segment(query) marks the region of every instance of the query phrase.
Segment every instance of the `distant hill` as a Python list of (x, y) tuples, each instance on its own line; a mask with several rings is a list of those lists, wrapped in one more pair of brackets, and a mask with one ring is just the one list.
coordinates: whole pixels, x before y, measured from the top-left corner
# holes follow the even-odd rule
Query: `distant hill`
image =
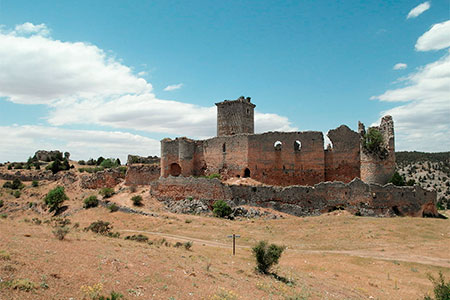
[(438, 205), (441, 209), (444, 208), (450, 209), (450, 152), (430, 153), (413, 151), (413, 152), (403, 151), (405, 152), (396, 152), (397, 171), (405, 178), (405, 181), (412, 180), (417, 184), (424, 188), (437, 191)]

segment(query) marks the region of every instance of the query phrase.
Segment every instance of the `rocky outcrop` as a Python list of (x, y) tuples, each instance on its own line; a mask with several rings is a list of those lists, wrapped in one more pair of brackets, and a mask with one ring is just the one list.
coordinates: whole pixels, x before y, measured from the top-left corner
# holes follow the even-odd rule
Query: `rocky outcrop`
[(127, 165), (138, 164), (159, 164), (160, 162), (160, 158), (156, 156), (152, 156), (144, 157), (136, 155), (131, 155), (130, 153), (127, 158)]
[[(35, 153), (34, 157), (39, 160), (48, 162), (53, 161), (57, 158), (61, 159), (62, 161), (63, 156), (62, 152), (58, 150), (50, 151), (43, 150), (39, 150)], [(70, 155), (67, 151), (68, 156), (70, 156)]]
[(152, 181), (157, 180), (160, 176), (160, 166), (155, 164), (150, 165), (146, 164), (135, 164), (131, 165), (128, 165), (125, 177), (125, 185), (149, 185)]
[(107, 187), (112, 188), (121, 182), (122, 182), (125, 176), (123, 172), (120, 171), (120, 169), (108, 169), (106, 170), (97, 172), (97, 173), (81, 175), (81, 180), (80, 184), (82, 188), (89, 189), (95, 189)]
[(436, 202), (436, 193), (427, 191), (417, 186), (411, 187), (399, 187), (389, 184), (384, 186), (364, 183), (358, 178), (347, 184), (340, 182), (326, 182), (317, 184), (313, 186), (291, 186), (287, 187), (271, 186), (260, 186), (226, 185), (216, 179), (185, 177), (169, 177), (157, 180), (151, 183), (151, 195), (161, 201), (183, 200), (187, 198), (200, 199), (212, 202), (218, 200), (230, 201), (236, 205), (247, 205), (271, 208), (283, 212), (299, 216), (317, 215), (339, 209), (344, 209), (355, 215), (384, 217), (397, 216), (408, 216), (417, 217), (430, 216), (437, 217)]

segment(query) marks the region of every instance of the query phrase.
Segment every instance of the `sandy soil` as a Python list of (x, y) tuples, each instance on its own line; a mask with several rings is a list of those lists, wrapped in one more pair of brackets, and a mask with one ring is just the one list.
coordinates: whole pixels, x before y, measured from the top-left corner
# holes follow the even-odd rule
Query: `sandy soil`
[[(419, 299), (433, 288), (426, 274), (437, 275), (440, 270), (450, 280), (450, 220), (413, 218), (369, 218), (352, 216), (344, 211), (336, 211), (322, 216), (301, 218), (283, 214), (283, 218), (272, 220), (260, 218), (230, 221), (206, 216), (178, 215), (167, 212), (162, 204), (150, 197), (148, 188), (141, 187), (133, 194), (127, 186), (116, 186), (117, 194), (109, 200), (123, 206), (131, 206), (132, 195), (143, 195), (145, 206), (136, 209), (155, 214), (150, 216), (119, 212), (111, 213), (105, 208), (82, 209), (82, 199), (98, 191), (80, 190), (77, 183), (64, 185), (70, 200), (66, 201), (70, 232), (62, 242), (54, 238), (52, 224), (35, 224), (31, 219), (50, 220), (52, 216), (41, 205), (44, 195), (58, 183), (44, 182), (35, 189), (27, 182), (19, 198), (15, 198), (5, 189), (0, 189), (0, 198), (4, 200), (4, 206), (0, 210), (6, 217), (0, 217), (0, 299), (89, 299), (83, 287), (101, 284), (101, 293), (105, 295), (112, 291), (120, 292), (129, 299)], [(261, 239), (288, 247), (273, 272), (293, 282), (286, 284), (270, 276), (265, 276), (255, 272), (255, 262), (250, 249)], [(111, 222), (113, 230), (121, 233), (121, 238), (110, 238), (82, 230), (97, 219)], [(15, 289), (5, 283), (21, 279), (36, 284), (30, 291)], [(140, 234), (148, 236), (153, 245), (123, 239), (128, 235)], [(231, 240), (228, 235), (238, 233), (236, 256), (231, 256)], [(173, 247), (178, 242), (193, 241), (192, 249)], [(30, 201), (38, 204), (30, 209)]]

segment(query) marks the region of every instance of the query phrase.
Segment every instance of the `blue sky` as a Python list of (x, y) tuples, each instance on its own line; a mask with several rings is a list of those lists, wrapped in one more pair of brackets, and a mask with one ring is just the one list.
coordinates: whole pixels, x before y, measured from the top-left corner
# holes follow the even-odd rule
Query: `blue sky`
[(143, 155), (159, 155), (159, 139), (166, 137), (186, 136), (196, 138), (215, 136), (215, 102), (249, 95), (257, 106), (256, 127), (257, 132), (273, 130), (317, 130), (325, 132), (343, 123), (356, 130), (358, 119), (367, 125), (376, 124), (383, 114), (392, 114), (396, 124), (396, 150), (450, 151), (450, 109), (450, 1), (166, 1), (38, 1), (0, 0), (0, 133), (3, 137), (0, 149), (0, 161), (24, 160), (38, 149), (58, 149), (71, 152), (74, 160), (100, 156), (125, 158), (128, 153)]

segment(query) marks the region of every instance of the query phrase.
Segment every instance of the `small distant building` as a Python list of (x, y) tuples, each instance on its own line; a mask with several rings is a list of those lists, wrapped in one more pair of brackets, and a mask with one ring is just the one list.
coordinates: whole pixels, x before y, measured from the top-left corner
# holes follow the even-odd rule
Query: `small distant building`
[(392, 116), (383, 116), (380, 126), (374, 128), (381, 134), (383, 152), (373, 153), (366, 149), (363, 142), (366, 132), (363, 124), (359, 123), (358, 133), (344, 125), (329, 131), (327, 135), (333, 145), (324, 150), (324, 137), (321, 131), (271, 132), (254, 134), (254, 105), (249, 97), (241, 97), (236, 100), (227, 100), (217, 103), (217, 137), (204, 140), (194, 140), (184, 137), (173, 139), (166, 138), (161, 141), (161, 176), (197, 176), (219, 174), (225, 179), (232, 177), (250, 177), (265, 184), (286, 186), (291, 185), (312, 185), (325, 181), (336, 181), (349, 182), (357, 177), (368, 183), (384, 184), (388, 182), (395, 170), (394, 128)]

